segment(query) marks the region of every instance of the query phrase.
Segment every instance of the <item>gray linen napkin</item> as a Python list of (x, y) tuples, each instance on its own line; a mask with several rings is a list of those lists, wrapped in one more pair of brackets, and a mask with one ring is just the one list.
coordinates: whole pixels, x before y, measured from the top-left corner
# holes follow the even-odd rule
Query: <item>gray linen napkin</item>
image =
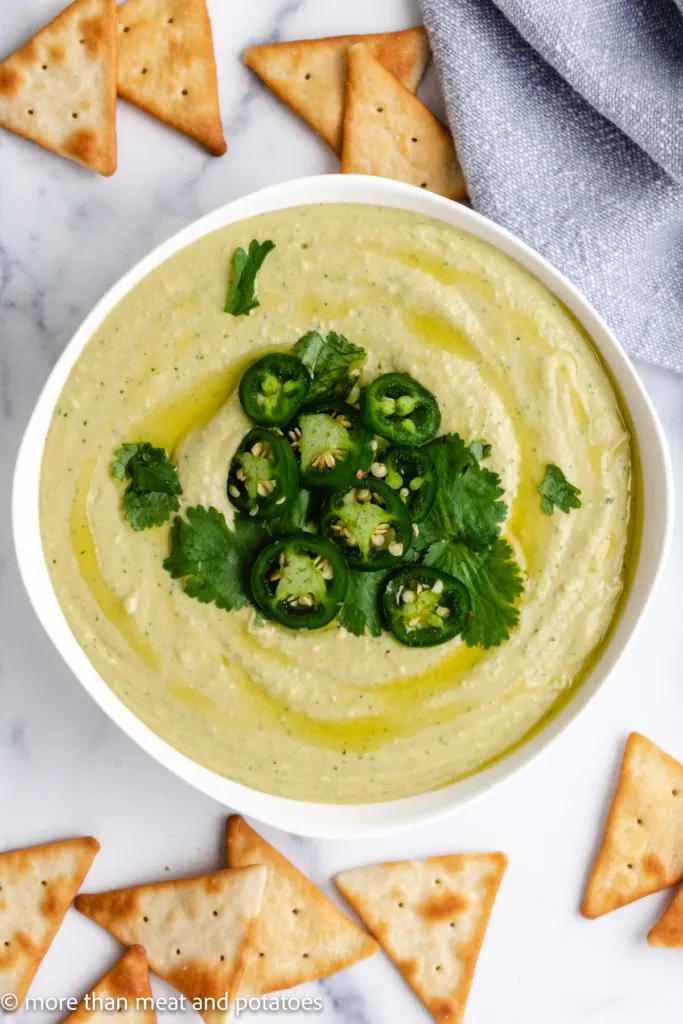
[(631, 355), (683, 373), (683, 0), (420, 0), (446, 98), (448, 113), (474, 208), (522, 237), (560, 269), (593, 301)]

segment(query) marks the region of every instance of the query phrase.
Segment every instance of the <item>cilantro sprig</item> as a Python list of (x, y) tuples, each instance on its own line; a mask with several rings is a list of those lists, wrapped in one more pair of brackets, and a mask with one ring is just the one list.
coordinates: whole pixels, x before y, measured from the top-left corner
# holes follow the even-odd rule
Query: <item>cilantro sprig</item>
[(213, 603), (223, 610), (238, 610), (251, 602), (247, 577), (256, 554), (269, 542), (279, 536), (303, 529), (307, 523), (309, 499), (308, 492), (302, 490), (285, 516), (259, 523), (248, 517), (237, 516), (232, 530), (229, 526), (223, 514), (214, 507), (193, 506), (185, 511), (186, 520), (180, 515), (175, 517), (170, 533), (170, 552), (163, 565), (173, 579), (182, 579), (185, 593), (203, 603)]
[(500, 499), (503, 494), (499, 475), (479, 465), (484, 443), (474, 452), (458, 434), (450, 434), (439, 438), (427, 447), (436, 468), (439, 485), (427, 528), (448, 539), (460, 540), (477, 550), (491, 546), (499, 536), (501, 523), (507, 514), (507, 505)]
[(426, 564), (455, 576), (468, 588), (472, 604), (471, 617), (462, 636), (469, 646), (495, 647), (506, 639), (518, 621), (519, 614), (516, 603), (523, 589), (523, 579), (509, 543), (500, 537), (501, 525), (507, 514), (507, 504), (501, 499), (504, 494), (498, 474), (480, 465), (481, 460), (489, 456), (492, 447), (482, 439), (469, 445), (456, 433), (439, 438), (427, 447), (437, 469), (438, 483), (437, 497), (429, 515), (422, 523), (414, 547)]
[(547, 464), (544, 479), (537, 489), (542, 497), (541, 507), (544, 514), (552, 516), (555, 506), (565, 513), (569, 513), (571, 509), (577, 509), (583, 506), (578, 496), (582, 492), (569, 482), (560, 468), (555, 464)]
[(468, 588), (472, 604), (471, 616), (462, 636), (468, 645), (486, 647), (497, 646), (509, 637), (511, 630), (518, 624), (519, 612), (516, 602), (524, 588), (521, 571), (515, 560), (511, 545), (504, 539), (499, 537), (491, 548), (482, 550), (473, 550), (464, 543), (451, 540), (443, 540), (433, 543), (428, 549), (425, 556), (425, 564), (438, 568), (456, 577)]
[(242, 573), (240, 546), (234, 532), (230, 530), (222, 513), (214, 507), (195, 506), (185, 510), (186, 520), (181, 515), (175, 518), (170, 533), (170, 553), (162, 565), (174, 579), (182, 579), (185, 593), (203, 603), (214, 603), (220, 608), (227, 610), (236, 610), (247, 604), (249, 600)]
[(162, 525), (179, 507), (179, 496), (182, 491), (175, 467), (169, 463), (165, 449), (153, 447), (149, 442), (126, 443), (115, 452), (115, 459), (111, 467), (112, 476), (116, 479), (129, 481), (122, 503), (123, 513), (133, 529), (139, 531)]
[(309, 400), (316, 400), (322, 398), (345, 399), (353, 387), (360, 367), (365, 360), (366, 354), (364, 349), (351, 343), (342, 335), (335, 332), (329, 332), (325, 338), (317, 331), (310, 331), (297, 341), (293, 349), (294, 355), (298, 357), (311, 372), (312, 382)]
[(255, 294), (256, 277), (267, 256), (275, 247), (275, 243), (271, 239), (260, 243), (255, 239), (250, 242), (248, 253), (241, 247), (237, 248), (233, 256), (233, 271), (231, 284), (225, 308), (225, 312), (236, 316), (247, 315), (261, 304)]

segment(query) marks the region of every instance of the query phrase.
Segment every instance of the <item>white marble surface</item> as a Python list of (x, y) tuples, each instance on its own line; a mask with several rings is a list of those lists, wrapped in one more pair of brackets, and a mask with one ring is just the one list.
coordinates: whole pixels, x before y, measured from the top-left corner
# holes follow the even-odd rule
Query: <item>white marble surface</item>
[[(150, 248), (199, 215), (253, 188), (299, 175), (336, 170), (335, 161), (324, 145), (242, 67), (237, 54), (251, 41), (404, 27), (418, 20), (414, 0), (252, 0), (247, 4), (210, 0), (219, 57), (223, 115), (231, 149), (222, 161), (208, 157), (186, 140), (122, 103), (119, 116), (120, 168), (113, 180), (102, 180), (7, 134), (0, 135), (0, 470), (4, 484), (0, 498), (0, 849), (80, 833), (94, 833), (104, 846), (87, 883), (93, 889), (154, 879), (166, 870), (178, 875), (221, 867), (224, 809), (169, 775), (111, 725), (63, 665), (35, 619), (18, 578), (10, 537), (10, 476), (21, 433), (48, 372), (79, 321), (105, 289)], [(683, 954), (648, 948), (644, 936), (669, 896), (654, 896), (597, 922), (585, 922), (576, 911), (624, 736), (635, 727), (683, 757), (683, 687), (681, 678), (683, 543), (679, 532), (664, 581), (642, 631), (616, 677), (574, 728), (519, 777), (443, 823), (384, 841), (315, 843), (264, 830), (277, 845), (330, 891), (329, 877), (341, 868), (373, 860), (500, 847), (510, 855), (510, 866), (490, 925), (468, 1009), (467, 1024), (613, 1024), (669, 1023), (680, 1020)], [(429, 1019), (390, 963), (382, 955), (307, 990), (325, 1001), (316, 1017), (332, 1024), (411, 1024)], [(71, 911), (34, 984), (33, 995), (57, 997), (81, 993), (114, 960), (116, 945), (107, 935)], [(683, 379), (643, 365), (639, 369), (662, 418), (672, 448), (678, 491), (683, 487)], [(0, 49), (7, 53), (57, 11), (60, 0), (1, 0)], [(19, 1015), (19, 1020), (57, 1020), (59, 1013)], [(426, 94), (438, 106), (438, 91), (432, 78)], [(155, 982), (158, 994), (171, 991)], [(272, 1020), (266, 1013), (248, 1019)]]

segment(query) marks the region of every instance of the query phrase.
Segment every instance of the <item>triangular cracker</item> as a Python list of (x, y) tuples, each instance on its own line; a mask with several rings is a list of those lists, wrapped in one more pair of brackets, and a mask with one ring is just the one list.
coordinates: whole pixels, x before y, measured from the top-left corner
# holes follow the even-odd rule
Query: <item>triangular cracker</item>
[(341, 173), (355, 173), (381, 176), (409, 183), (456, 200), (465, 198), (466, 190), (463, 174), (450, 133), (425, 105), (384, 68), (363, 44), (350, 48), (348, 59), (348, 81), (343, 133)]
[(626, 744), (617, 788), (607, 819), (603, 840), (587, 885), (582, 911), (586, 917), (595, 918), (646, 895), (663, 889), (683, 879), (683, 766), (640, 733), (631, 733)]
[(463, 1016), (478, 957), (497, 892), (507, 865), (507, 857), (502, 853), (436, 856), (420, 862), (415, 860), (381, 864), (342, 872), (336, 879), (339, 889), (384, 948), (436, 1021), (459, 1024)]
[(363, 42), (375, 58), (413, 92), (417, 89), (429, 57), (429, 48), (425, 29), (420, 26), (398, 32), (364, 35), (351, 35), (253, 46), (245, 51), (243, 59), (281, 99), (291, 107), (319, 133), (337, 154), (341, 154), (342, 128), (347, 72), (347, 57), (350, 46)]
[(37, 143), (47, 149), (75, 160), (109, 177), (116, 169), (116, 23), (115, 0), (77, 0), (0, 65), (0, 126)]
[(35, 974), (62, 922), (99, 849), (99, 843), (94, 838), (86, 837), (41, 845), (30, 848), (0, 853), (0, 995), (13, 995), (21, 1005)]
[(118, 10), (119, 70), (118, 89), (119, 95), (166, 123), (196, 140), (216, 156), (222, 156), (227, 150), (221, 121), (216, 66), (211, 25), (205, 0), (127, 0)]
[(659, 920), (650, 931), (648, 935), (648, 941), (652, 946), (675, 948), (683, 947), (683, 887), (680, 887), (670, 905)]
[(68, 1016), (62, 1024), (104, 1024), (115, 1019), (117, 1024), (155, 1024), (156, 1014), (153, 1005), (153, 997), (149, 982), (147, 958), (143, 947), (136, 945), (131, 947), (117, 963), (97, 984), (88, 994), (73, 1013)]
[(342, 914), (309, 879), (252, 829), (237, 815), (228, 820), (227, 837), (228, 864), (234, 868), (263, 863), (269, 870), (264, 899), (265, 912), (260, 916), (254, 936), (254, 944), (240, 988), (240, 995), (247, 997), (258, 996), (324, 977), (341, 970), (375, 953), (379, 947), (371, 937)]
[(266, 868), (250, 867), (245, 869), (220, 871), (209, 875), (175, 881), (171, 880), (91, 895), (80, 895), (76, 901), (77, 909), (107, 930), (125, 945), (140, 944), (145, 948), (150, 966), (160, 976), (172, 984), (191, 1001), (202, 999), (206, 1017), (212, 1019), (210, 1000), (233, 1000), (245, 968), (248, 952), (261, 904), (266, 878)]

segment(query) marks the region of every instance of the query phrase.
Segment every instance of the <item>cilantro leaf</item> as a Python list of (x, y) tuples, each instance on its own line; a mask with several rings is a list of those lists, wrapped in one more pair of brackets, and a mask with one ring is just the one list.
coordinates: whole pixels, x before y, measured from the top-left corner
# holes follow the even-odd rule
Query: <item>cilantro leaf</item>
[(129, 488), (124, 495), (122, 506), (126, 517), (130, 525), (138, 532), (149, 528), (163, 525), (178, 508), (179, 504), (178, 498), (174, 495), (156, 491), (139, 493)]
[(356, 635), (377, 637), (381, 635), (383, 628), (380, 599), (382, 590), (389, 573), (385, 570), (374, 572), (349, 572), (349, 582), (345, 600), (340, 612), (339, 624), (349, 632)]
[(324, 339), (318, 331), (310, 331), (297, 341), (293, 349), (294, 355), (298, 357), (310, 371), (313, 378), (308, 400), (314, 400), (324, 397), (344, 400), (352, 388), (358, 375), (354, 370), (359, 368), (353, 364), (362, 364), (366, 357), (365, 350), (349, 342), (343, 335), (330, 331)]
[(556, 464), (547, 464), (544, 479), (538, 489), (542, 497), (541, 509), (544, 514), (552, 515), (555, 506), (565, 513), (569, 513), (572, 508), (577, 509), (583, 506), (578, 496), (582, 492), (570, 483), (566, 478), (562, 470)]
[(474, 551), (462, 543), (445, 540), (438, 541), (430, 546), (424, 559), (425, 564), (433, 566), (453, 575), (463, 583), (469, 592), (472, 604), (471, 617), (463, 633), (463, 637), (468, 646), (481, 646), (485, 648), (498, 645), (509, 638), (510, 632), (518, 623), (519, 613), (516, 602), (524, 587), (521, 571), (514, 559), (512, 548), (506, 540), (499, 538), (490, 550)]
[(186, 520), (177, 515), (170, 530), (170, 552), (163, 565), (174, 579), (182, 579), (185, 593), (203, 603), (215, 603), (220, 609), (235, 610), (247, 605), (249, 599), (245, 582), (240, 546), (235, 534), (230, 530), (222, 513), (213, 507), (194, 506), (186, 510)]
[(482, 467), (472, 451), (458, 434), (449, 434), (439, 438), (430, 444), (427, 449), (433, 460), (437, 471), (439, 486), (433, 507), (420, 529), (421, 534), (462, 541), (476, 550), (491, 546), (499, 536), (501, 523), (507, 514), (507, 506), (500, 498), (503, 494), (498, 474)]
[(267, 256), (275, 247), (275, 243), (271, 239), (260, 243), (255, 239), (250, 242), (248, 253), (241, 247), (237, 249), (233, 255), (233, 274), (225, 311), (235, 316), (246, 315), (259, 306), (259, 301), (255, 295), (255, 288), (256, 276)]
[(129, 481), (123, 500), (123, 512), (133, 529), (140, 531), (152, 527), (162, 525), (179, 506), (178, 495), (183, 494), (175, 467), (170, 464), (165, 449), (153, 447), (149, 442), (126, 443), (115, 452), (115, 459), (111, 467), (112, 476), (116, 479)]
[(152, 451), (154, 450), (151, 445), (135, 443), (127, 443), (115, 451), (115, 459), (111, 467), (112, 476), (117, 479), (122, 480), (126, 479), (128, 466), (134, 457), (143, 449), (147, 447)]
[(479, 439), (472, 442), (469, 447), (472, 456), (477, 462), (481, 462), (484, 459), (488, 458), (492, 450), (492, 445), (481, 439)]

